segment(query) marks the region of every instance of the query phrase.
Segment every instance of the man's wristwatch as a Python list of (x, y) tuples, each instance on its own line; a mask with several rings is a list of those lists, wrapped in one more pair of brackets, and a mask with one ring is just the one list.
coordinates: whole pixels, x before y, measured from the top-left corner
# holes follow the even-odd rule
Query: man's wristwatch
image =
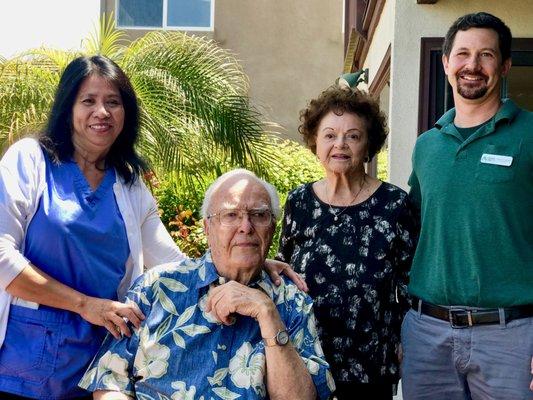
[(289, 341), (289, 336), (287, 330), (285, 329), (281, 330), (281, 328), (274, 337), (270, 338), (262, 338), (266, 347), (277, 346), (286, 346)]

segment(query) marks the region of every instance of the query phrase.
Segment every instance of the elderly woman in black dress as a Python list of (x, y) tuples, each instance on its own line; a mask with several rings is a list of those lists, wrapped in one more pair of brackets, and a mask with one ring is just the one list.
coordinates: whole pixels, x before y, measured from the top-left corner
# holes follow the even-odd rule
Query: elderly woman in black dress
[(326, 90), (301, 113), (300, 132), (311, 151), (317, 156), (325, 171), (325, 179), (302, 185), (289, 194), (286, 204), (278, 258), (290, 264), (305, 277), (309, 288), (309, 293), (314, 299), (321, 341), (336, 382), (338, 399), (368, 398), (377, 399), (392, 399), (392, 387), (398, 380), (398, 362), (399, 338), (402, 309), (406, 308), (405, 286), (417, 235), (406, 192), (397, 187), (365, 174), (365, 166), (382, 147), (387, 135), (385, 117), (380, 111), (377, 102), (366, 94), (356, 90), (334, 86)]

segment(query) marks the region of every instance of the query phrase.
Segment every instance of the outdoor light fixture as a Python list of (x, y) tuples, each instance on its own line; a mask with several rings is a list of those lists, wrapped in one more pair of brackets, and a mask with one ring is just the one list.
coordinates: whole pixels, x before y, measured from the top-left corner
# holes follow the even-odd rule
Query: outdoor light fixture
[(366, 69), (362, 69), (357, 71), (353, 73), (349, 73), (343, 74), (336, 80), (336, 85), (343, 86), (352, 88), (356, 88), (359, 83), (363, 82), (367, 84), (368, 82), (368, 73), (369, 71), (367, 67)]

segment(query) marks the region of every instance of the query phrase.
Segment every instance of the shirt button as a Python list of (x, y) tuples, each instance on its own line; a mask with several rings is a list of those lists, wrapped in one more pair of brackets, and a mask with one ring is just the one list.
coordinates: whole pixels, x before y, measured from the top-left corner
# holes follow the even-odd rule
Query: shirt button
[(225, 351), (227, 349), (226, 345), (221, 345), (220, 348), (221, 350)]

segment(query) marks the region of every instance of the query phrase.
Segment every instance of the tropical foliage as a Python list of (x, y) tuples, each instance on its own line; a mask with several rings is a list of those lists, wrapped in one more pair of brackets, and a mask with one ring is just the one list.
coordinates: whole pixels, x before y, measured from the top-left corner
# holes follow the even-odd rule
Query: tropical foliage
[(389, 170), (388, 165), (388, 156), (389, 154), (388, 147), (384, 147), (377, 155), (377, 178), (383, 181), (387, 181), (389, 180), (388, 171)]
[(187, 185), (202, 180), (205, 174), (219, 174), (225, 166), (243, 165), (260, 172), (264, 160), (272, 157), (261, 144), (265, 135), (274, 131), (276, 127), (263, 121), (259, 113), (248, 102), (248, 80), (237, 60), (231, 53), (218, 47), (213, 41), (175, 31), (168, 32), (154, 31), (129, 44), (125, 44), (123, 33), (115, 29), (114, 20), (111, 16), (101, 20), (99, 28), (83, 42), (83, 50), (76, 52), (42, 48), (29, 50), (11, 59), (0, 59), (0, 152), (20, 137), (41, 130), (46, 119), (60, 75), (67, 64), (78, 55), (103, 54), (117, 62), (129, 76), (139, 98), (142, 130), (140, 151), (150, 162), (156, 174), (166, 176)]

